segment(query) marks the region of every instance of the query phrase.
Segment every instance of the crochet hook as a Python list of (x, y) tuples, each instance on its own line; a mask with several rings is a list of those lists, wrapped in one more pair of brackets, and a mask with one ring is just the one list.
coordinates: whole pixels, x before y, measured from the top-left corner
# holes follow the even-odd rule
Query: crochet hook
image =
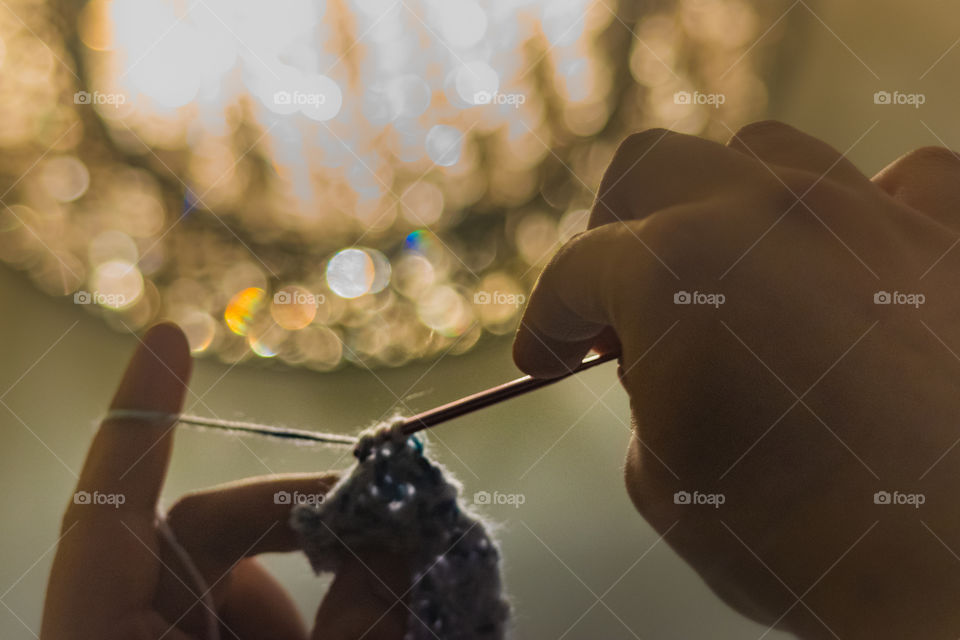
[[(545, 379), (525, 376), (516, 379), (403, 419), (397, 427), (404, 435), (410, 435), (458, 417), (554, 383), (619, 357), (617, 353), (591, 355), (584, 359), (578, 367), (560, 376)], [(262, 435), (280, 438), (338, 445), (354, 445), (358, 438), (340, 434), (330, 434), (301, 429), (279, 427), (257, 423), (189, 415), (179, 415), (177, 421), (189, 425)], [(112, 417), (144, 417), (145, 412), (116, 410), (111, 413)]]
[(586, 357), (578, 367), (560, 376), (552, 378), (534, 378), (528, 375), (462, 398), (404, 419), (399, 429), (407, 436), (449, 420), (528, 392), (554, 383), (619, 357), (617, 352), (607, 354), (596, 354)]

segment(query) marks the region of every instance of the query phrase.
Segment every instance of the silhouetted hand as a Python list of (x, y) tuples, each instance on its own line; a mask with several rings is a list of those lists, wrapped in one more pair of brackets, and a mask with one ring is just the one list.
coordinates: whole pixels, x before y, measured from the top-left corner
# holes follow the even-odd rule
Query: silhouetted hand
[(590, 348), (622, 350), (620, 378), (631, 400), (634, 428), (626, 465), (627, 488), (637, 509), (725, 600), (750, 617), (813, 638), (956, 638), (960, 633), (960, 449), (960, 286), (960, 159), (946, 149), (924, 148), (903, 157), (871, 180), (825, 143), (781, 123), (765, 122), (745, 127), (726, 145), (656, 129), (632, 136), (621, 145), (605, 175), (586, 231), (561, 249), (539, 278), (514, 346), (518, 367), (537, 376), (554, 376), (575, 365)]
[[(107, 420), (102, 424), (90, 450), (77, 487), (81, 499), (72, 502), (67, 510), (47, 592), (41, 636), (44, 640), (89, 639), (206, 639), (213, 624), (223, 639), (262, 640), (302, 640), (311, 636), (286, 591), (252, 557), (259, 553), (298, 550), (296, 534), (288, 527), (290, 504), (278, 504), (274, 496), (278, 491), (323, 494), (337, 481), (334, 473), (256, 478), (191, 494), (176, 502), (166, 521), (202, 576), (202, 585), (158, 530), (156, 507), (172, 449), (173, 423), (158, 425), (138, 420)], [(407, 610), (396, 601), (410, 582), (405, 562), (386, 554), (362, 553), (342, 566), (319, 609), (312, 638), (394, 640), (403, 637)], [(177, 327), (168, 324), (152, 327), (134, 356), (113, 401), (112, 408), (179, 413), (192, 366), (186, 339)]]

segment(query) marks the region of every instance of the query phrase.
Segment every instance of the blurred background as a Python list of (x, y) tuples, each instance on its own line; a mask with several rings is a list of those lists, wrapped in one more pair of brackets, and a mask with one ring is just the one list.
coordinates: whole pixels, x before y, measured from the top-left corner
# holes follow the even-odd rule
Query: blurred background
[[(583, 226), (600, 177), (619, 140), (631, 131), (660, 126), (723, 140), (752, 119), (779, 118), (826, 140), (870, 174), (910, 148), (927, 145), (960, 147), (957, 119), (960, 30), (958, 8), (948, 1), (854, 3), (729, 0), (398, 1), (362, 0), (273, 2), (100, 0), (84, 3), (32, 0), (0, 3), (0, 281), (3, 293), (0, 416), (4, 515), (0, 529), (0, 627), (3, 639), (37, 637), (45, 583), (62, 512), (99, 418), (141, 330), (162, 317), (183, 325), (197, 359), (187, 412), (351, 433), (395, 413), (413, 413), (518, 376), (510, 358), (510, 335), (536, 276), (554, 250)], [(496, 523), (518, 638), (783, 638), (728, 611), (635, 513), (622, 485), (622, 461), (629, 435), (628, 405), (609, 364), (580, 376), (435, 429), (428, 436), (431, 452), (461, 480), (468, 504), (479, 491), (516, 496), (511, 503), (477, 507)], [(187, 490), (253, 475), (346, 467), (344, 452), (181, 429), (165, 492), (167, 504)], [(302, 556), (266, 558), (310, 618), (328, 581), (314, 577)]]

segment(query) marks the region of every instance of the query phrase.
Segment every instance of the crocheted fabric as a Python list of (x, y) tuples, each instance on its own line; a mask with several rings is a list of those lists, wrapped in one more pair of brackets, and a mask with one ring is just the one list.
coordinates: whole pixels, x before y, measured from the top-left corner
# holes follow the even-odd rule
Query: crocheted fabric
[(419, 438), (403, 436), (397, 428), (385, 427), (363, 436), (353, 451), (358, 464), (330, 491), (321, 504), (302, 504), (292, 511), (291, 525), (300, 535), (303, 548), (316, 572), (335, 571), (341, 560), (351, 555), (349, 549), (378, 548), (409, 554), (413, 561), (413, 586), (404, 599), (411, 611), (405, 640), (501, 640), (505, 634), (510, 609), (502, 595), (502, 583), (499, 568), (499, 553), (480, 520), (466, 512), (457, 502), (459, 486), (446, 476), (443, 469), (426, 458)]

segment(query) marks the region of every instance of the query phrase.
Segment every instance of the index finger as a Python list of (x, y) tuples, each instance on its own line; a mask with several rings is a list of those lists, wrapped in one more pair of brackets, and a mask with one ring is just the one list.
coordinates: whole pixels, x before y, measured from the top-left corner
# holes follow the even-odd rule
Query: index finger
[(160, 324), (151, 328), (143, 338), (128, 366), (112, 402), (111, 409), (146, 411), (172, 415), (169, 421), (151, 421), (111, 418), (103, 422), (92, 444), (79, 479), (73, 503), (68, 509), (68, 518), (81, 507), (98, 505), (97, 500), (118, 507), (112, 511), (139, 512), (153, 516), (166, 473), (173, 441), (174, 417), (181, 410), (191, 369), (191, 361), (188, 343), (180, 329), (172, 324)]
[[(171, 453), (173, 425), (137, 420), (110, 419), (103, 422), (89, 451), (73, 499), (63, 519), (63, 531), (50, 574), (43, 617), (43, 637), (77, 637), (77, 624), (82, 624), (87, 637), (107, 637), (124, 614), (146, 611), (153, 597), (156, 578), (156, 542), (153, 532), (156, 504)], [(175, 325), (157, 325), (147, 332), (129, 364), (112, 403), (112, 408), (177, 414), (180, 410), (190, 370), (190, 357), (186, 339)]]
[(724, 192), (734, 190), (746, 180), (770, 183), (773, 179), (756, 160), (713, 141), (698, 137), (662, 129), (650, 129), (627, 137), (619, 145), (601, 180), (591, 212), (588, 226), (592, 229), (606, 224), (644, 219), (658, 211), (689, 203), (698, 202)]

